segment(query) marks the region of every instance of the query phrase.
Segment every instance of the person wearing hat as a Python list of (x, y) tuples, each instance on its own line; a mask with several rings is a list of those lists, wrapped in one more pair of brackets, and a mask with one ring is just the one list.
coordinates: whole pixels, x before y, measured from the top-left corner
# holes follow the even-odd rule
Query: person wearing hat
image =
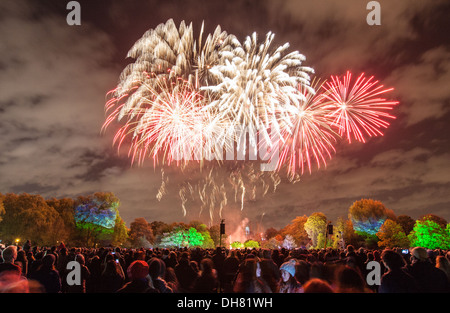
[(438, 269), (430, 262), (428, 253), (426, 249), (422, 247), (415, 247), (411, 252), (411, 264), (406, 267), (407, 272), (416, 279), (419, 292), (424, 293), (445, 293), (450, 292), (450, 286), (446, 276), (444, 272)]
[(271, 293), (272, 291), (270, 287), (267, 283), (261, 276), (261, 270), (260, 265), (256, 258), (246, 258), (242, 264), (240, 264), (236, 278), (233, 284), (233, 293)]
[(296, 265), (296, 259), (290, 259), (289, 261), (285, 262), (280, 266), (281, 278), (279, 289), (279, 293), (300, 293), (304, 291), (301, 285), (295, 277)]
[(140, 260), (136, 260), (131, 263), (127, 269), (127, 276), (130, 281), (124, 284), (116, 293), (153, 293), (157, 292), (152, 286), (150, 278), (149, 280), (148, 271), (149, 267), (146, 261)]

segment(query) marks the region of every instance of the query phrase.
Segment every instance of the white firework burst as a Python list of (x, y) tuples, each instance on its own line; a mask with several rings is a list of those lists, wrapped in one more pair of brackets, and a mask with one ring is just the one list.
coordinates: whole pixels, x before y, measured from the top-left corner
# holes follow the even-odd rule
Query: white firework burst
[(296, 51), (288, 53), (289, 44), (287, 43), (271, 52), (270, 46), (274, 38), (274, 34), (269, 31), (263, 43), (258, 43), (257, 33), (247, 37), (243, 45), (236, 46), (232, 51), (225, 50), (220, 52), (222, 62), (212, 67), (210, 71), (219, 83), (215, 85), (204, 86), (199, 89), (209, 91), (212, 100), (207, 108), (229, 120), (230, 127), (237, 125), (248, 131), (251, 145), (256, 148), (257, 144), (256, 134), (259, 132), (270, 143), (269, 129), (273, 128), (279, 132), (278, 120), (287, 119), (290, 108), (304, 99), (304, 95), (297, 90), (297, 86), (301, 85), (313, 92), (315, 91), (309, 85), (309, 73), (314, 72), (311, 68), (302, 66), (305, 57)]

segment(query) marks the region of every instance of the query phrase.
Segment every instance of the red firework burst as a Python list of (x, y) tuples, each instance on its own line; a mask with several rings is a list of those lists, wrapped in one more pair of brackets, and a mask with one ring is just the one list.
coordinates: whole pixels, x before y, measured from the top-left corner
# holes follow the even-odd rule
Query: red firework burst
[(352, 73), (347, 72), (342, 80), (336, 76), (331, 76), (331, 81), (326, 83), (323, 95), (328, 101), (327, 108), (332, 112), (328, 115), (333, 119), (332, 126), (337, 127), (339, 134), (350, 142), (354, 139), (361, 142), (365, 142), (365, 135), (372, 136), (384, 135), (380, 129), (389, 127), (389, 123), (385, 119), (395, 119), (395, 117), (387, 113), (386, 110), (392, 110), (394, 106), (398, 104), (398, 101), (389, 101), (381, 97), (384, 94), (393, 90), (393, 88), (383, 89), (384, 85), (379, 85), (377, 80), (372, 76), (368, 78), (363, 73), (352, 83)]

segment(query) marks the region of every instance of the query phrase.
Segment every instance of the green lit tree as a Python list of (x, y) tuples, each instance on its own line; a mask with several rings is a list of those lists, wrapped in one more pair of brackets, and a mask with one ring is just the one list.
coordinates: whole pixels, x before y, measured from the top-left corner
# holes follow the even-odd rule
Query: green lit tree
[(448, 224), (445, 229), (435, 221), (428, 219), (422, 219), (416, 221), (415, 225), (412, 231), (408, 236), (412, 247), (418, 247), (418, 246), (430, 249), (450, 249), (450, 234)]
[(176, 230), (171, 232), (162, 234), (162, 236), (159, 243), (160, 246), (166, 248), (172, 248), (185, 246), (185, 244), (183, 230)]
[(192, 247), (202, 247), (204, 240), (204, 238), (202, 234), (198, 232), (195, 228), (191, 227), (188, 231), (186, 236), (187, 246), (187, 247), (191, 248)]
[(244, 248), (256, 248), (256, 249), (260, 248), (260, 246), (259, 242), (251, 239), (250, 239), (244, 242)]
[(240, 249), (244, 248), (244, 244), (238, 241), (235, 241), (231, 243), (231, 248), (234, 249)]
[(320, 242), (319, 241), (320, 238), (324, 241), (327, 224), (327, 218), (323, 213), (317, 212), (310, 215), (307, 219), (306, 223), (304, 224), (304, 228), (312, 242), (312, 247), (318, 247), (320, 243), (322, 248), (324, 242)]
[(422, 216), (421, 216), (419, 220), (429, 220), (433, 221), (443, 228), (445, 228), (447, 223), (447, 221), (443, 218), (434, 214), (427, 214)]
[(198, 247), (202, 247), (204, 239), (203, 235), (196, 230), (195, 228), (191, 227), (187, 230), (182, 227), (178, 227), (169, 233), (165, 233), (161, 239), (160, 245), (163, 247), (185, 247), (189, 248)]

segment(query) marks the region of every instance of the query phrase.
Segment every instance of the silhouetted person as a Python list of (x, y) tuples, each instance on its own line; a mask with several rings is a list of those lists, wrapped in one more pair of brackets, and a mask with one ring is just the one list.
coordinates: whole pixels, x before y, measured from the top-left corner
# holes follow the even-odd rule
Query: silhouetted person
[(154, 257), (148, 261), (149, 269), (149, 274), (152, 280), (154, 288), (161, 293), (173, 293), (173, 290), (164, 279), (165, 275), (165, 271), (166, 269), (164, 261), (158, 258), (158, 257)]
[(125, 276), (121, 267), (118, 261), (114, 260), (110, 260), (106, 262), (105, 267), (99, 278), (98, 290), (99, 292), (112, 293), (118, 291), (122, 287), (125, 280)]
[(417, 282), (418, 288), (421, 293), (441, 293), (450, 291), (449, 283), (446, 276), (444, 272), (436, 268), (429, 260), (428, 254), (425, 248), (419, 247), (415, 247), (411, 252), (411, 265), (407, 266), (407, 272), (414, 277)]
[(406, 265), (403, 259), (403, 257), (396, 252), (391, 250), (384, 250), (381, 256), (383, 262), (386, 267), (387, 272), (382, 275), (381, 279), (381, 283), (378, 289), (378, 293), (414, 293), (418, 291), (417, 283), (413, 277), (407, 273), (403, 268)]
[(201, 268), (200, 274), (197, 278), (193, 286), (193, 292), (202, 293), (216, 293), (219, 285), (218, 275), (216, 270), (215, 270), (213, 261), (207, 257), (201, 261), (200, 266), (200, 270)]
[(269, 249), (264, 249), (262, 252), (262, 257), (259, 263), (261, 270), (261, 277), (270, 287), (273, 293), (278, 292), (278, 284), (281, 278), (281, 274), (279, 268), (271, 258), (271, 254)]
[(57, 258), (52, 254), (47, 254), (42, 260), (42, 262), (40, 266), (35, 272), (30, 275), (29, 279), (38, 281), (45, 289), (45, 293), (57, 293), (61, 292), (61, 281), (60, 276), (54, 265)]
[(255, 258), (249, 258), (244, 261), (240, 266), (233, 288), (233, 292), (240, 293), (271, 293), (270, 287), (262, 280), (258, 278), (257, 271), (258, 266)]
[(314, 278), (309, 280), (303, 285), (304, 294), (305, 293), (333, 293), (334, 291), (331, 286), (327, 281), (318, 278)]
[(239, 268), (240, 262), (239, 257), (238, 259), (236, 250), (229, 250), (228, 254), (223, 263), (223, 269), (224, 277), (223, 286), (222, 288), (224, 292), (231, 292), (233, 283)]
[(192, 290), (192, 286), (198, 275), (196, 271), (190, 266), (190, 260), (188, 252), (183, 252), (180, 257), (180, 259), (174, 270), (180, 287), (180, 292), (189, 292)]
[(366, 282), (357, 268), (345, 265), (338, 268), (336, 272), (336, 292), (341, 293), (365, 293), (370, 291), (366, 287)]
[(449, 282), (450, 282), (450, 262), (445, 256), (441, 255), (436, 257), (436, 268), (440, 269), (441, 270), (445, 273), (447, 277)]

